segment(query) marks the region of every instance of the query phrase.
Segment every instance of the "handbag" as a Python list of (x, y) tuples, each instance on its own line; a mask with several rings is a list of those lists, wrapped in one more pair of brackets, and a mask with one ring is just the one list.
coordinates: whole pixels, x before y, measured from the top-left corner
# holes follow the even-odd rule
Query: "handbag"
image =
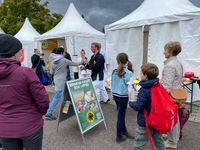
[(187, 98), (187, 90), (183, 88), (172, 88), (170, 92), (170, 95), (172, 99), (174, 102), (175, 103), (179, 105), (179, 108), (182, 108), (184, 103), (186, 102)]
[(184, 107), (180, 109), (179, 108), (179, 113), (180, 127), (180, 139), (181, 139), (183, 134), (182, 131), (183, 128), (185, 124), (188, 120), (190, 116), (190, 110), (188, 108), (184, 108)]
[(39, 65), (41, 61), (40, 59), (35, 69), (35, 71), (39, 78), (41, 83), (46, 86), (49, 85), (53, 84), (52, 83), (52, 81), (49, 77), (47, 72), (43, 70), (42, 66), (40, 69)]
[(47, 73), (48, 72), (42, 71), (44, 72), (40, 74), (42, 75), (38, 78), (40, 78), (40, 81), (43, 85), (48, 86), (46, 85), (51, 85), (52, 83), (52, 81), (49, 77)]

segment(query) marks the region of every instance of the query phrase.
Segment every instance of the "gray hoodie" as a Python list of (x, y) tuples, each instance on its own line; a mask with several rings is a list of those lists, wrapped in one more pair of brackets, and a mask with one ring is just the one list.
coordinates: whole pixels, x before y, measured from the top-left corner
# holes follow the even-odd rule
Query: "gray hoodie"
[(65, 86), (67, 73), (67, 66), (78, 66), (82, 64), (81, 62), (77, 63), (71, 61), (67, 59), (62, 57), (63, 58), (57, 59), (54, 61), (52, 66), (50, 70), (50, 73), (54, 75), (54, 80), (55, 88), (56, 92), (57, 90), (61, 90), (63, 91)]

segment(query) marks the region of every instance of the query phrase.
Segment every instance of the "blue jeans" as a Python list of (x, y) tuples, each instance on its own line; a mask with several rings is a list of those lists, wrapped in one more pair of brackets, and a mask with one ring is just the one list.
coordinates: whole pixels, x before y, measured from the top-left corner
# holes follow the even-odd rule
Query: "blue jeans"
[(128, 97), (119, 97), (115, 96), (113, 97), (116, 103), (117, 107), (118, 114), (117, 115), (117, 137), (121, 137), (123, 135), (127, 132), (125, 120), (126, 110), (127, 109)]
[[(146, 129), (145, 127), (138, 127), (136, 130), (135, 137), (135, 141), (134, 148), (132, 149), (137, 150), (142, 150), (146, 149), (146, 145), (148, 144), (148, 138), (147, 134)], [(165, 150), (165, 147), (162, 135), (155, 130), (156, 129), (150, 128), (151, 135), (153, 140), (154, 145), (156, 150)]]
[(61, 97), (63, 92), (61, 91), (63, 90), (59, 90), (57, 91), (56, 91), (54, 96), (50, 104), (49, 108), (47, 112), (47, 115), (52, 115), (54, 110), (59, 102), (59, 101)]

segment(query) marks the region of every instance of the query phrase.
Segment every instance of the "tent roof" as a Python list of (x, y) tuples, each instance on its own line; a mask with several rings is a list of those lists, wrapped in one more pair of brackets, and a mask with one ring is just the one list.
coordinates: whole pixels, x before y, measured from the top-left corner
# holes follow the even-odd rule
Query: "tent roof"
[(199, 8), (195, 6), (188, 0), (145, 0), (137, 9), (125, 17), (111, 24), (106, 26), (106, 30), (114, 30), (118, 29), (136, 27), (145, 25), (158, 24), (158, 23), (173, 22), (183, 20), (187, 20), (195, 17), (196, 16), (200, 16), (200, 8)]
[(21, 41), (34, 41), (34, 38), (40, 35), (33, 27), (30, 22), (28, 18), (27, 17), (22, 27), (15, 36), (15, 37)]
[(0, 27), (0, 34), (5, 34), (5, 33)]
[(104, 34), (95, 29), (86, 22), (80, 15), (75, 7), (73, 3), (70, 3), (70, 5), (64, 17), (63, 18), (54, 28), (40, 36), (36, 39), (40, 40), (53, 38), (57, 38), (64, 37), (67, 35), (71, 35), (71, 34), (75, 35), (79, 34), (84, 35), (90, 36), (88, 35), (104, 36)]

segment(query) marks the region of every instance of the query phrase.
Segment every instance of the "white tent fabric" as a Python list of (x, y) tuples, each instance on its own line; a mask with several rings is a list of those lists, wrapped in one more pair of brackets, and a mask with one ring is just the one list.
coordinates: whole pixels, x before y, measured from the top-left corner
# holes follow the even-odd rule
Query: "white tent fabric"
[(5, 34), (5, 33), (0, 27), (0, 34)]
[[(117, 65), (116, 57), (118, 53), (123, 52), (127, 53), (131, 62), (133, 63), (135, 75), (138, 77), (139, 75), (140, 67), (139, 67), (142, 63), (143, 53), (143, 35), (142, 28), (133, 28), (131, 29), (126, 29), (120, 30), (108, 31), (106, 34), (106, 51), (107, 51), (110, 62), (109, 76), (113, 69), (116, 69)], [(139, 66), (138, 67), (134, 67), (137, 66)], [(138, 36), (133, 36), (136, 35)]]
[(33, 27), (30, 22), (28, 18), (27, 17), (22, 27), (19, 31), (19, 32), (14, 36), (22, 42), (24, 50), (24, 60), (23, 65), (27, 67), (31, 67), (32, 63), (31, 65), (31, 56), (32, 56), (34, 52), (34, 48), (36, 48), (36, 45), (34, 41), (34, 38), (40, 35)]
[(115, 22), (107, 27), (107, 30), (113, 30), (126, 28), (130, 28), (139, 26), (156, 24), (169, 22), (173, 22), (182, 20), (186, 20), (196, 17), (194, 16), (199, 16), (200, 10), (199, 8), (195, 6), (188, 0), (145, 0), (141, 5), (141, 6), (134, 11), (132, 13), (116, 22)]
[[(124, 50), (127, 52), (131, 58), (135, 57), (134, 61), (135, 75), (139, 76), (138, 70), (142, 64), (143, 52), (143, 29), (145, 25), (149, 25), (148, 50), (148, 61), (158, 65), (160, 72), (161, 77), (163, 66), (163, 62), (165, 59), (163, 55), (164, 46), (167, 42), (176, 40), (181, 42), (183, 49), (179, 57), (182, 63), (184, 68), (184, 72), (188, 71), (192, 71), (196, 73), (196, 75), (200, 76), (200, 56), (199, 52), (200, 42), (200, 8), (193, 5), (190, 1), (186, 0), (145, 0), (140, 7), (124, 18), (112, 24), (105, 27), (107, 41), (106, 42), (106, 46), (107, 50), (115, 51), (109, 54), (112, 56)], [(200, 100), (200, 94), (199, 89), (195, 84), (194, 95), (194, 100)], [(133, 31), (132, 36), (123, 36), (123, 39), (115, 36), (123, 35), (127, 35), (127, 30)], [(130, 44), (125, 44), (124, 46), (124, 41), (131, 41), (134, 43), (130, 49)], [(111, 57), (111, 64), (116, 64), (115, 58)], [(123, 45), (124, 49), (119, 49), (120, 45)], [(136, 39), (141, 39), (140, 42), (134, 40)], [(133, 51), (138, 51), (139, 48), (140, 53)]]
[(77, 55), (81, 49), (85, 49), (86, 51), (90, 49), (90, 43), (93, 42), (100, 42), (104, 48), (105, 44), (105, 38), (104, 34), (98, 31), (88, 24), (80, 15), (74, 6), (73, 3), (71, 3), (65, 15), (61, 21), (55, 27), (49, 31), (36, 38), (37, 41), (41, 41), (49, 39), (57, 39), (64, 38), (66, 42), (67, 49), (70, 54)]

